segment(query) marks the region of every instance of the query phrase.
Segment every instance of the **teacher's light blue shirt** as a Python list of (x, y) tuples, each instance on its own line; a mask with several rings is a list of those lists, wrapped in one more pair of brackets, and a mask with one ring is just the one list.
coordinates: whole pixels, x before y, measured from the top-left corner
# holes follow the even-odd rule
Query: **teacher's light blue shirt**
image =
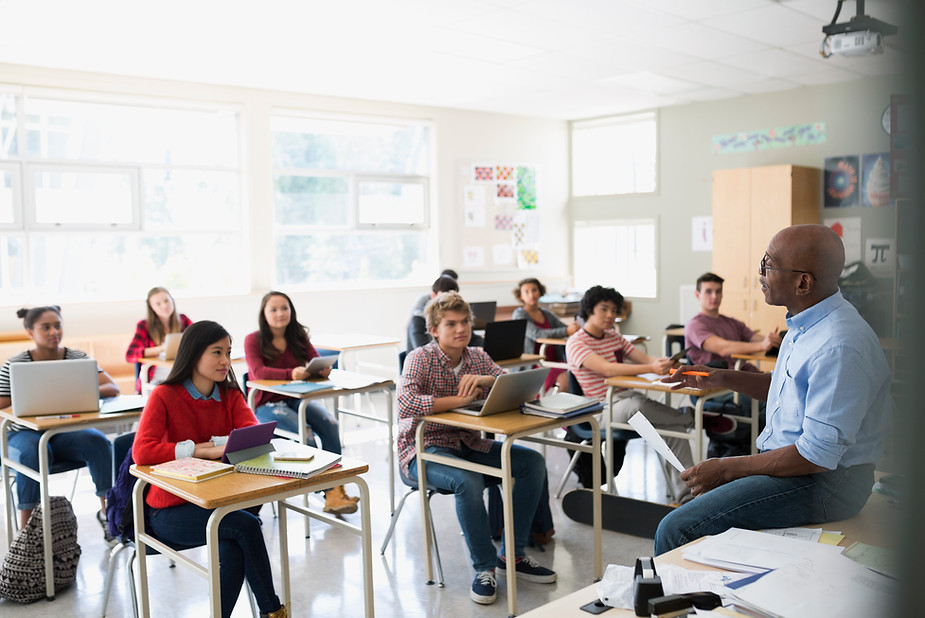
[(766, 427), (757, 440), (758, 449), (764, 451), (796, 444), (798, 451), (808, 461), (828, 469), (877, 462), (882, 454), (883, 442), (891, 427), (890, 371), (877, 336), (856, 310), (839, 292), (795, 315), (788, 315), (786, 321), (789, 330), (782, 344), (768, 394)]

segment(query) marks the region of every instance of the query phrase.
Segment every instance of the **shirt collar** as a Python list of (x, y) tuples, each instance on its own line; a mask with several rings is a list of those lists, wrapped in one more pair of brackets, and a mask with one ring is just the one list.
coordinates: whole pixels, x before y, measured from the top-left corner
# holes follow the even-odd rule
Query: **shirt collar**
[(787, 314), (786, 320), (788, 329), (803, 332), (810, 328), (838, 307), (842, 301), (842, 296), (839, 289), (832, 295), (795, 315)]
[(183, 381), (183, 386), (194, 400), (206, 400), (211, 399), (221, 403), (220, 391), (217, 383), (214, 383), (213, 389), (211, 394), (207, 396), (202, 395), (195, 387), (190, 377)]

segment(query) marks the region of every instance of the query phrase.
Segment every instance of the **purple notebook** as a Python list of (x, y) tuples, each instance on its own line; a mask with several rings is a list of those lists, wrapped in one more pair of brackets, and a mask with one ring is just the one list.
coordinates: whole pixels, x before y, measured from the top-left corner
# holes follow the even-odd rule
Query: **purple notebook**
[[(233, 429), (229, 435), (222, 458), (224, 463), (236, 463), (229, 460), (229, 454), (255, 450), (254, 454), (243, 457), (244, 460), (263, 453), (255, 451), (271, 452), (272, 448), (270, 442), (274, 434), (277, 424), (276, 420), (264, 423)], [(243, 459), (241, 457), (237, 457), (238, 462)]]

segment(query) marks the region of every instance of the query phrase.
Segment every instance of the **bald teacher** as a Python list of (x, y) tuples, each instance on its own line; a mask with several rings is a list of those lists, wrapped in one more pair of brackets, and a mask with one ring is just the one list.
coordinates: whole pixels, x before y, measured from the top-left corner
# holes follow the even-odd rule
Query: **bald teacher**
[(700, 377), (678, 373), (662, 381), (697, 387), (725, 387), (767, 402), (767, 425), (757, 439), (758, 455), (705, 460), (681, 473), (694, 498), (662, 519), (655, 537), (655, 554), (660, 554), (705, 535), (719, 534), (732, 527), (756, 530), (836, 521), (855, 515), (863, 507), (871, 491), (875, 463), (879, 460), (891, 423), (890, 372), (876, 334), (839, 292), (837, 282), (845, 262), (844, 245), (836, 233), (824, 225), (797, 225), (783, 229), (772, 238), (757, 271), (766, 303), (787, 308), (787, 331), (773, 375), (698, 366), (690, 368), (708, 374)]

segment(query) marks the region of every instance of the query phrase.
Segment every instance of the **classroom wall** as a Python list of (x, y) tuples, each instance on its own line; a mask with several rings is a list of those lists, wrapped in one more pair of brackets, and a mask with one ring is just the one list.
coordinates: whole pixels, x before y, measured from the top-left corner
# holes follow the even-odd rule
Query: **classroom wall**
[[(647, 334), (660, 341), (664, 326), (680, 320), (680, 285), (693, 285), (699, 275), (711, 269), (712, 252), (692, 252), (691, 247), (691, 217), (712, 215), (712, 172), (716, 170), (780, 164), (794, 164), (822, 168), (827, 156), (889, 151), (889, 137), (880, 127), (881, 112), (890, 103), (890, 94), (904, 92), (900, 78), (894, 77), (871, 77), (842, 83), (665, 108), (659, 112), (660, 186), (657, 194), (574, 199), (570, 201), (574, 220), (616, 219), (655, 215), (659, 223), (659, 282), (657, 300), (633, 299), (633, 313), (623, 326), (625, 332)], [(798, 125), (818, 121), (826, 121), (827, 137), (823, 144), (723, 155), (711, 154), (711, 136), (735, 132)], [(893, 237), (893, 207), (875, 208), (820, 209), (820, 221), (826, 217), (858, 216), (862, 218), (862, 244), (867, 237)], [(778, 230), (767, 230), (769, 239)]]
[[(435, 129), (434, 186), (434, 224), (438, 231), (433, 277), (417, 286), (349, 291), (321, 291), (292, 294), (300, 319), (316, 333), (357, 332), (402, 337), (411, 302), (428, 289), (442, 268), (452, 267), (460, 272), (462, 293), (470, 300), (497, 300), (501, 304), (513, 304), (510, 290), (518, 279), (534, 274), (546, 280), (552, 290), (560, 290), (569, 284), (568, 213), (568, 125), (564, 121), (268, 91), (43, 69), (0, 64), (0, 83), (148, 96), (228, 102), (241, 105), (246, 199), (250, 215), (247, 225), (251, 254), (250, 263), (241, 263), (242, 276), (251, 279), (253, 294), (213, 298), (178, 298), (178, 306), (193, 319), (211, 318), (222, 322), (238, 339), (255, 328), (260, 298), (271, 286), (272, 257), (272, 183), (268, 112), (274, 107), (381, 116), (409, 117), (433, 121)], [(538, 205), (542, 218), (543, 265), (535, 270), (482, 270), (471, 274), (461, 267), (458, 229), (461, 225), (462, 187), (458, 186), (459, 166), (478, 161), (534, 164), (538, 172)], [(63, 306), (67, 332), (74, 336), (133, 331), (135, 322), (144, 316), (144, 298), (131, 301), (106, 303), (70, 303)], [(21, 329), (21, 323), (15, 316), (16, 306), (5, 305), (0, 298), (0, 332)], [(45, 304), (57, 300), (42, 298), (32, 304)]]

